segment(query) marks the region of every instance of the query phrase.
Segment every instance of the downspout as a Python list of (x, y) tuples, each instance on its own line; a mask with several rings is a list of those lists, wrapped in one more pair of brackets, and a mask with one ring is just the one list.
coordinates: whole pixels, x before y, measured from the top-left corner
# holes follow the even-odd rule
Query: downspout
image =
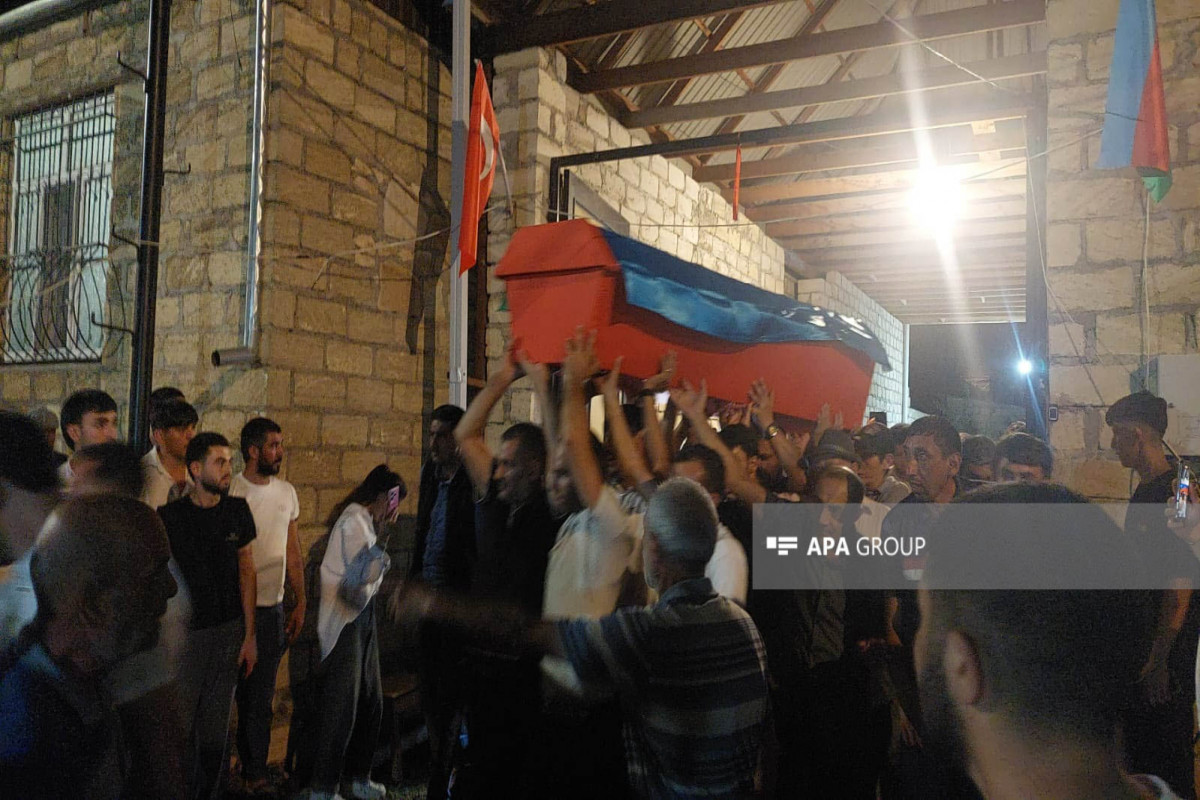
[(256, 361), (257, 335), (259, 320), (259, 257), (261, 249), (261, 192), (263, 177), (265, 99), (268, 67), (267, 46), (269, 31), (269, 0), (255, 0), (254, 59), (254, 72), (250, 161), (250, 190), (247, 217), (247, 234), (245, 276), (245, 288), (239, 347), (214, 350), (211, 359), (214, 366), (252, 365)]

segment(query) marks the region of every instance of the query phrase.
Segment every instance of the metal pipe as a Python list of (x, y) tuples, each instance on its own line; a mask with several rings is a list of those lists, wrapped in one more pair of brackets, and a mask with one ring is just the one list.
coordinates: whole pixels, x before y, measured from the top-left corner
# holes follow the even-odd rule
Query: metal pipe
[(452, 27), (452, 95), (451, 240), (454, 251), (448, 278), (450, 282), (449, 337), (449, 402), (465, 408), (467, 404), (467, 384), (466, 380), (468, 296), (467, 276), (460, 273), (461, 255), (458, 250), (458, 233), (463, 223), (463, 198), (465, 183), (465, 166), (471, 93), (470, 25), (471, 17), (471, 0), (453, 0)]
[[(1026, 248), (1025, 323), (1020, 327), (1023, 355), (1035, 366), (1030, 375), (1026, 403), (1026, 424), (1029, 432), (1042, 438), (1047, 438), (1049, 359), (1048, 299), (1044, 269), (1046, 254), (1046, 158), (1030, 158), (1027, 163), (1026, 230)], [(1044, 153), (1048, 143), (1047, 98), (1044, 80), (1034, 79), (1035, 95), (1039, 98), (1025, 118), (1026, 154)]]
[(114, 2), (116, 0), (34, 0), (4, 13), (0, 15), (0, 40), (23, 34), (35, 28), (53, 23), (82, 12)]
[(154, 344), (163, 177), (163, 160), (171, 0), (151, 0), (148, 24), (147, 70), (141, 195), (135, 316), (130, 383), (129, 441), (137, 446), (149, 439), (149, 401), (153, 371)]
[(252, 115), (250, 178), (244, 303), (240, 343), (242, 348), (254, 351), (257, 337), (259, 301), (259, 255), (261, 247), (260, 223), (262, 210), (261, 206), (262, 168), (265, 143), (263, 130), (268, 62), (267, 53), (269, 30), (269, 0), (256, 0), (255, 9), (253, 110)]

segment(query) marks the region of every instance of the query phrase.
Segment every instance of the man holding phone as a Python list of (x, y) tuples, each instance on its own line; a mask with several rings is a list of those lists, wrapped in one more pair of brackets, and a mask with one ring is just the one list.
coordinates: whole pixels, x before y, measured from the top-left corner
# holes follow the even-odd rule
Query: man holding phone
[(1123, 465), (1136, 471), (1140, 483), (1132, 495), (1124, 526), (1140, 550), (1155, 581), (1166, 588), (1162, 593), (1159, 616), (1149, 654), (1139, 679), (1140, 693), (1123, 716), (1129, 770), (1160, 775), (1184, 798), (1194, 797), (1194, 773), (1192, 749), (1192, 707), (1195, 701), (1195, 659), (1200, 638), (1200, 603), (1196, 603), (1194, 591), (1200, 583), (1200, 564), (1189, 547), (1168, 528), (1162, 509), (1174, 501), (1176, 470), (1167, 457), (1163, 439), (1167, 426), (1167, 402), (1144, 390), (1119, 399), (1107, 411), (1105, 421), (1113, 430), (1112, 446)]

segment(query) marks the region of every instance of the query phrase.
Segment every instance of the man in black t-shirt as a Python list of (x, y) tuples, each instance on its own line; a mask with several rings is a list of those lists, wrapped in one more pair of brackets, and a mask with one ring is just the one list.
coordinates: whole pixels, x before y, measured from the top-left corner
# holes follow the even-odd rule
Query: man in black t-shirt
[(228, 729), (238, 672), (249, 675), (257, 660), (255, 617), (257, 577), (252, 552), (256, 531), (251, 511), (245, 499), (228, 496), (232, 476), (230, 444), (222, 435), (209, 432), (196, 435), (187, 445), (186, 464), (194, 485), (190, 494), (159, 509), (172, 551), (191, 597), (192, 617), (179, 677), (184, 722), (194, 763), (185, 766), (192, 800), (220, 797), (223, 792), (228, 762)]
[(1118, 400), (1106, 413), (1106, 421), (1113, 431), (1112, 446), (1124, 467), (1133, 469), (1141, 479), (1127, 509), (1125, 528), (1146, 563), (1147, 570), (1157, 586), (1165, 587), (1151, 649), (1138, 681), (1140, 690), (1123, 718), (1127, 766), (1131, 771), (1159, 775), (1183, 798), (1194, 797), (1194, 772), (1192, 746), (1192, 709), (1195, 699), (1194, 665), (1200, 631), (1200, 605), (1194, 592), (1200, 582), (1200, 566), (1190, 548), (1167, 527), (1164, 510), (1174, 494), (1175, 468), (1166, 455), (1163, 439), (1167, 425), (1167, 403), (1143, 390)]

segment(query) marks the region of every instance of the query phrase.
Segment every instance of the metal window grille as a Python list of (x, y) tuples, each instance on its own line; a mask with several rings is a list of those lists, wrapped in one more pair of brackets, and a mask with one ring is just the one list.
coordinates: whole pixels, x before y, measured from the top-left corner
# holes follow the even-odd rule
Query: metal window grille
[(13, 120), (11, 168), (11, 211), (9, 249), (0, 278), (4, 281), (3, 344), (0, 355), (6, 363), (45, 363), (99, 360), (103, 351), (107, 304), (114, 126), (114, 97), (112, 92), (31, 113)]

